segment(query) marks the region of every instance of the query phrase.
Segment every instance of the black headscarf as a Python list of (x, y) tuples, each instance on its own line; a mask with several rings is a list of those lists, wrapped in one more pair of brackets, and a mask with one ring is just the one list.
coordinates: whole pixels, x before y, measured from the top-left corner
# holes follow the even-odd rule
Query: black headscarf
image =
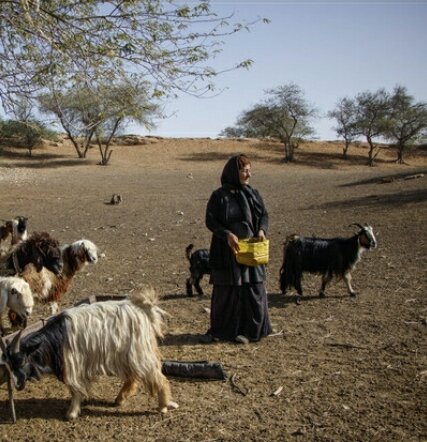
[(236, 194), (237, 200), (247, 222), (251, 229), (254, 235), (257, 235), (260, 227), (261, 218), (264, 212), (264, 204), (259, 194), (250, 185), (243, 185), (240, 183), (239, 168), (239, 160), (242, 155), (240, 154), (230, 158), (224, 167), (221, 177), (221, 181), (222, 187), (231, 190)]

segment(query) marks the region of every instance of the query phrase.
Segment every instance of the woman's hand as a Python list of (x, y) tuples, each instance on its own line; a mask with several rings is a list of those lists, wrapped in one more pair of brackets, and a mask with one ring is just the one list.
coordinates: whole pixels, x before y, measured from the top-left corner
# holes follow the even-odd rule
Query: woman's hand
[(264, 230), (261, 229), (261, 231), (260, 229), (257, 236), (262, 240), (265, 240), (266, 238)]
[(238, 238), (236, 235), (231, 232), (230, 231), (227, 235), (227, 242), (229, 246), (234, 252), (238, 252), (239, 250), (238, 242)]

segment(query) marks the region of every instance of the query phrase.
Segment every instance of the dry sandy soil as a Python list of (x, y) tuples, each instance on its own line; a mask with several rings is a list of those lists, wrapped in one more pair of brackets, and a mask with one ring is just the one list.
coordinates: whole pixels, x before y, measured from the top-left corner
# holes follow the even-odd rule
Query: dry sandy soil
[[(183, 441), (427, 441), (427, 347), (426, 254), (427, 176), (404, 180), (405, 176), (427, 172), (427, 157), (421, 153), (407, 157), (407, 165), (397, 166), (391, 153), (382, 151), (375, 167), (366, 167), (367, 151), (361, 146), (350, 148), (350, 160), (342, 161), (340, 143), (308, 142), (297, 151), (295, 164), (283, 164), (281, 144), (251, 141), (152, 139), (149, 144), (138, 146), (115, 146), (110, 167), (97, 166), (99, 153), (93, 148), (87, 160), (78, 160), (70, 146), (46, 147), (35, 151), (32, 159), (24, 151), (0, 148), (1, 219), (27, 214), (31, 231), (48, 231), (64, 244), (85, 237), (97, 243), (104, 258), (77, 275), (62, 305), (63, 309), (93, 294), (126, 294), (147, 284), (155, 287), (161, 298), (161, 306), (170, 313), (166, 336), (160, 347), (163, 359), (220, 362), (239, 388), (228, 381), (207, 381), (171, 378), (172, 393), (180, 408), (163, 417), (156, 412), (156, 401), (143, 391), (119, 409), (112, 406), (120, 385), (116, 379), (102, 378), (95, 385), (92, 398), (84, 405), (81, 417), (73, 423), (63, 420), (69, 397), (66, 387), (54, 378), (45, 378), (16, 393), (17, 424), (11, 425), (5, 386), (0, 387), (0, 440), (5, 441), (114, 440)], [(205, 296), (190, 298), (185, 296), (185, 280), (189, 273), (184, 248), (192, 241), (197, 248), (209, 246), (210, 235), (204, 224), (204, 213), (208, 196), (219, 184), (219, 175), (228, 156), (244, 151), (254, 159), (252, 184), (261, 191), (270, 214), (271, 259), (267, 284), (271, 319), (277, 334), (247, 346), (230, 343), (200, 344), (199, 338), (208, 328), (211, 287), (204, 279)], [(329, 237), (352, 235), (352, 222), (372, 224), (380, 247), (365, 254), (353, 275), (354, 286), (360, 295), (354, 299), (347, 295), (343, 281), (332, 284), (325, 299), (317, 298), (319, 277), (307, 275), (304, 280), (305, 296), (300, 306), (295, 305), (293, 292), (284, 297), (277, 289), (284, 237), (291, 233)], [(122, 195), (124, 202), (116, 207), (106, 204), (114, 192)], [(48, 315), (48, 308), (37, 306), (32, 322)]]

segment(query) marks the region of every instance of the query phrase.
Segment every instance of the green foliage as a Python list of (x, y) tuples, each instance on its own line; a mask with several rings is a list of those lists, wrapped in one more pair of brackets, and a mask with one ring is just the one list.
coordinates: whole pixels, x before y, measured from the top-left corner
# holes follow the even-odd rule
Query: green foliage
[(357, 127), (357, 108), (354, 100), (346, 97), (339, 100), (335, 108), (327, 113), (328, 117), (336, 120), (337, 124), (335, 130), (338, 135), (339, 136), (344, 138), (345, 142), (343, 149), (343, 157), (347, 159), (347, 154), (350, 144), (358, 136)]
[(311, 120), (317, 116), (317, 110), (308, 103), (304, 97), (302, 90), (295, 84), (291, 83), (286, 85), (282, 86), (266, 91), (267, 97), (263, 102), (242, 113), (237, 122), (236, 127), (226, 129), (221, 133), (226, 134), (239, 134), (239, 136), (252, 137), (273, 137), (277, 138), (283, 142), (285, 150), (285, 161), (293, 161), (294, 157), (294, 152), (302, 139), (313, 134), (313, 129), (311, 125)]
[[(0, 97), (5, 105), (11, 105), (14, 93), (32, 97), (53, 88), (61, 89), (94, 80), (117, 82), (131, 72), (141, 80), (148, 81), (162, 94), (173, 94), (179, 91), (185, 91), (199, 96), (214, 89), (213, 79), (220, 73), (208, 65), (210, 59), (222, 50), (225, 37), (249, 28), (253, 23), (235, 22), (233, 17), (221, 17), (215, 13), (211, 2), (197, 0), (186, 3), (178, 0), (90, 0), (80, 1), (56, 0), (42, 1), (13, 0), (1, 3), (0, 14)], [(238, 62), (235, 67), (249, 67), (251, 60)], [(258, 18), (256, 22), (269, 22)]]
[(46, 113), (51, 113), (56, 116), (75, 148), (79, 158), (85, 158), (92, 141), (96, 140), (100, 150), (101, 158), (101, 164), (107, 164), (111, 156), (110, 143), (113, 136), (129, 122), (133, 121), (149, 128), (154, 126), (153, 119), (160, 115), (159, 107), (153, 100), (153, 95), (148, 84), (128, 79), (127, 82), (113, 84), (100, 82), (96, 84), (86, 84), (79, 87), (75, 86), (65, 91), (54, 91), (49, 94), (43, 94), (39, 96), (40, 109)]
[(401, 164), (404, 162), (403, 157), (405, 151), (409, 147), (422, 139), (423, 133), (427, 128), (427, 103), (423, 102), (414, 102), (414, 97), (410, 95), (405, 87), (400, 86), (396, 86), (390, 98), (390, 112), (387, 130), (385, 136), (395, 144), (397, 152), (397, 162)]
[(57, 133), (45, 127), (41, 122), (33, 120), (29, 121), (5, 120), (7, 121), (0, 121), (0, 138), (4, 138), (10, 140), (13, 144), (22, 146), (28, 149), (31, 156), (32, 149), (40, 143), (42, 139), (57, 140)]

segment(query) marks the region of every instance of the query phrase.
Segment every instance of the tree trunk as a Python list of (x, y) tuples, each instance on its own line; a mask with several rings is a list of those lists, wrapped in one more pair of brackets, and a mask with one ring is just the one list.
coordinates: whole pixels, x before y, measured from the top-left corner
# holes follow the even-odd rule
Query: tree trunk
[(404, 164), (403, 156), (404, 148), (404, 144), (400, 143), (397, 146), (397, 158), (396, 163), (399, 164)]
[(294, 148), (293, 143), (286, 139), (287, 140), (283, 140), (285, 157), (284, 156), (284, 161), (287, 162), (292, 162), (294, 158)]
[(101, 156), (101, 160), (100, 165), (108, 165), (109, 162), (113, 151), (111, 150), (110, 149), (110, 144), (118, 129), (122, 120), (122, 118), (118, 118), (115, 122), (113, 127), (106, 142), (105, 147), (103, 150), (102, 145), (98, 132), (96, 135), (96, 137), (100, 152)]
[(345, 140), (345, 143), (343, 149), (343, 159), (347, 159), (348, 157), (347, 153), (350, 145), (350, 142), (347, 140)]
[(369, 145), (368, 160), (368, 165), (371, 167), (375, 166), (374, 165), (374, 157), (375, 159), (374, 152), (375, 146), (370, 137), (367, 137), (367, 141)]
[(113, 151), (111, 149), (110, 151), (110, 146), (111, 138), (108, 140), (104, 148), (102, 147), (102, 143), (99, 137), (97, 137), (97, 142), (99, 149), (101, 157), (101, 162), (98, 164), (104, 166), (108, 165), (109, 162)]

